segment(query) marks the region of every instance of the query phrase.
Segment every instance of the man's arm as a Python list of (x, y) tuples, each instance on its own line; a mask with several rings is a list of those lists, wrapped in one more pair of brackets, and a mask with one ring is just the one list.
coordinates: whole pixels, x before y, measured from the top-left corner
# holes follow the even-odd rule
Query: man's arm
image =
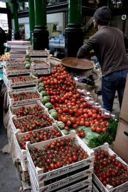
[(77, 53), (77, 57), (79, 58), (83, 58), (88, 56), (89, 54), (90, 56), (90, 51), (94, 49), (94, 46), (96, 42), (96, 39), (94, 38), (90, 38), (87, 43), (86, 43), (82, 46), (80, 47)]

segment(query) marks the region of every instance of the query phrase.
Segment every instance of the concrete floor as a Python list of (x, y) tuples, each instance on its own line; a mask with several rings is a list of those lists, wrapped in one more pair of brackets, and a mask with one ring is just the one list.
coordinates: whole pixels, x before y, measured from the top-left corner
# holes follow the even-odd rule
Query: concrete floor
[(8, 142), (5, 130), (0, 127), (0, 192), (19, 192), (20, 184), (19, 175), (18, 177), (18, 172), (16, 170), (15, 166), (14, 166), (10, 155), (8, 154), (1, 153), (3, 152), (1, 150)]

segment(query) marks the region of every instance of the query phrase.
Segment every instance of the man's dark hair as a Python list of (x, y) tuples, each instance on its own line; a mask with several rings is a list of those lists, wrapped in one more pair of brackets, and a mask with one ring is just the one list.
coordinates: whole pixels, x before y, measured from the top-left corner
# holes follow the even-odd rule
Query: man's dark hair
[(107, 6), (103, 6), (103, 7), (98, 8), (95, 12), (93, 16), (97, 24), (102, 25), (108, 25), (111, 18), (111, 11)]

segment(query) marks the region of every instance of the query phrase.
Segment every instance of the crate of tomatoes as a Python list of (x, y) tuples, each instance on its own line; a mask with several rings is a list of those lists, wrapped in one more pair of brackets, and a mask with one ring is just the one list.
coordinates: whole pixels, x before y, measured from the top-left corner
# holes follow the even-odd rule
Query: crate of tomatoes
[(27, 169), (27, 165), (26, 160), (27, 162), (26, 147), (26, 142), (35, 143), (48, 140), (54, 138), (62, 136), (62, 134), (58, 128), (52, 126), (48, 126), (50, 127), (43, 128), (36, 130), (31, 131), (23, 133), (22, 134), (19, 130), (15, 135), (15, 144), (17, 151), (16, 149), (17, 153), (17, 157), (20, 161), (23, 168)]
[(50, 140), (34, 144), (30, 144), (30, 142), (27, 146), (27, 158), (29, 166), (33, 171), (33, 173), (39, 183), (47, 183), (47, 181), (52, 182), (58, 178), (62, 178), (66, 177), (67, 174), (73, 174), (73, 172), (77, 171), (77, 173), (81, 171), (86, 170), (92, 167), (94, 162), (94, 155), (93, 150), (90, 150), (77, 135), (73, 133), (67, 136), (64, 136)]
[(94, 174), (93, 181), (96, 186), (103, 192), (124, 192), (128, 191), (128, 165), (118, 156), (112, 151), (107, 143), (105, 143), (105, 144), (101, 146), (94, 149), (95, 158), (94, 167)]
[(7, 77), (9, 77), (21, 75), (28, 75), (32, 72), (31, 71), (30, 69), (26, 69), (24, 65), (19, 65), (17, 66), (8, 66), (3, 68), (3, 71)]
[(20, 76), (10, 77), (8, 80), (8, 86), (10, 89), (15, 88), (28, 87), (33, 86), (37, 86), (38, 83), (38, 79), (34, 76), (30, 75), (26, 76), (22, 75)]
[(10, 109), (11, 116), (16, 116), (18, 118), (30, 115), (32, 115), (44, 113), (48, 113), (46, 108), (42, 104), (40, 100), (37, 100), (30, 104), (29, 103), (25, 105), (21, 106), (11, 106)]
[(24, 67), (25, 58), (20, 59), (22, 58), (18, 59), (20, 58), (16, 59), (12, 59), (11, 61), (11, 59), (8, 61), (7, 61), (5, 66), (9, 67), (7, 66), (11, 67), (9, 66), (14, 67), (16, 66), (17, 68), (19, 65), (23, 65)]
[(20, 90), (16, 91), (9, 92), (8, 97), (9, 95), (9, 100), (10, 106), (14, 106), (25, 105), (29, 103), (30, 104), (37, 100), (40, 100), (41, 98), (39, 92), (36, 90), (26, 90), (22, 91), (24, 90), (20, 91), (22, 90), (18, 91)]
[(35, 130), (38, 129), (47, 127), (52, 125), (53, 123), (54, 125), (54, 120), (47, 114), (49, 113), (40, 113), (33, 115), (29, 115), (22, 117), (18, 118), (14, 117), (12, 117), (12, 120), (11, 125), (15, 133), (18, 131), (16, 130), (20, 130), (21, 134), (22, 133)]

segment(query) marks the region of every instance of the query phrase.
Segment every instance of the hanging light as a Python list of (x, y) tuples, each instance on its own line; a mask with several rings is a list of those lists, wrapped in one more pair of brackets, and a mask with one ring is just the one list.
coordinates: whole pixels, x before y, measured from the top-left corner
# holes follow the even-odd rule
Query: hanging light
[(122, 5), (122, 0), (111, 0), (111, 1), (115, 8), (120, 8)]

